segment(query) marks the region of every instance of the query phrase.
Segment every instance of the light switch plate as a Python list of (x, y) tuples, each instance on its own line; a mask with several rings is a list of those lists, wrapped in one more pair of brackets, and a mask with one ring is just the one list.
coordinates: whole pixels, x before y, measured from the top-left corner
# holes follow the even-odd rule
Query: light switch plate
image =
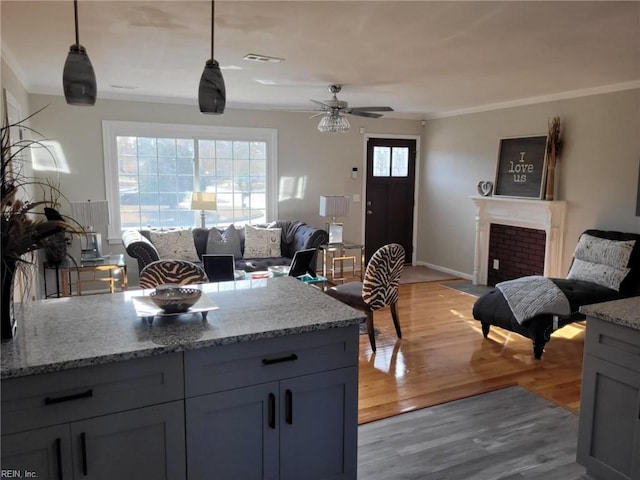
[(360, 194), (353, 194), (352, 197), (352, 201), (355, 203), (357, 203), (361, 201), (360, 196)]

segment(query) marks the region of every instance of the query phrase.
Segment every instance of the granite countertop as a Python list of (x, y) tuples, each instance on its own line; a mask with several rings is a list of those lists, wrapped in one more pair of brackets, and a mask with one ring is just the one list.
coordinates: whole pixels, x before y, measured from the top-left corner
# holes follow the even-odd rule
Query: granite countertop
[(325, 294), (316, 288), (291, 277), (279, 278), (205, 284), (201, 286), (203, 292), (218, 308), (209, 312), (205, 321), (199, 313), (189, 313), (178, 316), (155, 317), (151, 324), (137, 316), (132, 299), (151, 292), (139, 290), (117, 293), (34, 301), (16, 311), (19, 326), (17, 337), (0, 345), (0, 378), (9, 378), (119, 361), (165, 353), (181, 351), (352, 325), (365, 319), (364, 313), (347, 306)]
[(580, 307), (580, 312), (590, 317), (594, 317), (606, 321), (638, 330), (640, 330), (640, 296), (625, 299), (593, 304)]

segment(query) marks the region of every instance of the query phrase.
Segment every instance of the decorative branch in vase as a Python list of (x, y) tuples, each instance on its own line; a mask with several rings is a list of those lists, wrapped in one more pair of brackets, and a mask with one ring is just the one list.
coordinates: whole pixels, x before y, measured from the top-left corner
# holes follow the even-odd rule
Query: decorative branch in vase
[(547, 171), (545, 195), (545, 200), (550, 201), (554, 199), (555, 175), (556, 164), (560, 155), (562, 147), (562, 141), (560, 127), (560, 118), (556, 116), (551, 121), (548, 126), (547, 153)]
[[(11, 339), (15, 335), (16, 321), (14, 310), (14, 282), (18, 271), (24, 274), (26, 279), (30, 279), (34, 269), (36, 251), (48, 246), (51, 236), (66, 232), (79, 232), (72, 219), (63, 216), (59, 213), (60, 199), (64, 197), (57, 186), (50, 179), (41, 179), (24, 173), (24, 157), (33, 148), (43, 148), (53, 156), (44, 143), (45, 138), (36, 131), (27, 126), (25, 122), (42, 110), (36, 112), (23, 120), (10, 124), (8, 118), (5, 101), (5, 108), (0, 129), (1, 134), (0, 225), (0, 271), (1, 275), (0, 320), (1, 340)], [(37, 139), (20, 139), (12, 141), (10, 132), (19, 128)], [(40, 199), (32, 200), (37, 194)]]

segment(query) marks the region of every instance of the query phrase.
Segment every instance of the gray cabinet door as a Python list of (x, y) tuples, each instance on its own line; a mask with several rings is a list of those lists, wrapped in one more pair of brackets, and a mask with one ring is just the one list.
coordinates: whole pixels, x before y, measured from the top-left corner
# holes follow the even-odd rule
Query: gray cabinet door
[(2, 445), (2, 452), (1, 465), (3, 477), (12, 475), (16, 478), (33, 478), (55, 480), (72, 479), (72, 472), (70, 442), (70, 432), (69, 425), (65, 424), (1, 437)]
[(285, 480), (301, 480), (355, 479), (357, 467), (357, 367), (348, 367), (340, 369), (282, 381), (280, 385), (281, 398), (280, 413), (280, 479)]
[(279, 477), (278, 455), (279, 431), (277, 415), (278, 409), (278, 381), (254, 386), (186, 399), (187, 451), (188, 480), (220, 479), (231, 480), (250, 480), (275, 479)]
[(152, 406), (71, 423), (74, 478), (92, 480), (138, 480), (143, 479), (166, 480), (182, 480), (186, 478), (185, 456), (184, 405), (183, 400)]
[(640, 374), (590, 355), (585, 355), (583, 369), (578, 446), (577, 458), (579, 462), (587, 468), (587, 472), (596, 478), (605, 478), (609, 480), (640, 480)]

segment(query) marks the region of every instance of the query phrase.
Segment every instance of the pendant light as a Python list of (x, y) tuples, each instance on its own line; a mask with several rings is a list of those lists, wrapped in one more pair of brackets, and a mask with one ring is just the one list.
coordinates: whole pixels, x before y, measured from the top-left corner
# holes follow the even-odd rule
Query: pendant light
[(199, 106), (202, 113), (209, 114), (223, 114), (226, 102), (226, 90), (224, 80), (218, 63), (214, 58), (214, 1), (212, 0), (211, 5), (211, 58), (206, 61), (204, 70), (200, 80), (198, 95)]
[(68, 56), (65, 63), (63, 73), (63, 86), (66, 102), (71, 105), (86, 106), (94, 106), (97, 94), (96, 79), (93, 67), (84, 46), (80, 45), (79, 41), (77, 0), (74, 0), (75, 26), (75, 44), (71, 45)]

